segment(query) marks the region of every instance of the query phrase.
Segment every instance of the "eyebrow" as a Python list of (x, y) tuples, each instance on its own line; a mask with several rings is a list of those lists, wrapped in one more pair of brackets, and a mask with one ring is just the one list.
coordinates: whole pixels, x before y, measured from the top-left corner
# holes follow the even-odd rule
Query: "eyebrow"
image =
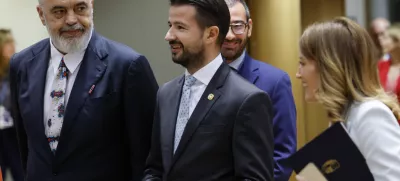
[(171, 24), (184, 26), (187, 27), (188, 25), (180, 21), (172, 22), (172, 24), (169, 20), (168, 23), (170, 26)]
[(89, 5), (85, 2), (81, 2), (75, 5), (76, 6), (81, 6), (82, 5), (87, 6)]
[(63, 6), (58, 5), (54, 6), (50, 9), (52, 10), (61, 9), (65, 9), (65, 7)]
[(245, 24), (247, 22), (240, 20), (236, 20), (231, 22), (232, 23), (244, 23)]
[[(60, 9), (66, 9), (66, 7), (64, 6), (58, 5), (56, 5), (52, 7), (51, 10)], [(76, 6), (81, 6), (82, 5), (87, 6), (89, 5), (85, 2), (80, 2), (75, 5)]]

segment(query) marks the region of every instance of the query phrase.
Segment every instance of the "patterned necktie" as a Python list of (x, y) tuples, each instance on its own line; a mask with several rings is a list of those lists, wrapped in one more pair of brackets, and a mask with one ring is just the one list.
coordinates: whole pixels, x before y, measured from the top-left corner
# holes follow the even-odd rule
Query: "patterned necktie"
[(51, 96), (51, 104), (49, 116), (47, 119), (47, 123), (45, 127), (46, 135), (52, 152), (55, 153), (58, 143), (59, 139), (64, 118), (65, 106), (65, 94), (68, 76), (68, 70), (66, 66), (63, 57), (58, 68), (58, 71), (53, 81), (52, 90), (49, 96)]
[(190, 116), (189, 115), (189, 107), (190, 95), (191, 91), (190, 89), (192, 85), (196, 82), (196, 78), (191, 75), (186, 75), (185, 80), (182, 92), (177, 121), (176, 124), (175, 134), (174, 147), (174, 154), (180, 142), (184, 130)]

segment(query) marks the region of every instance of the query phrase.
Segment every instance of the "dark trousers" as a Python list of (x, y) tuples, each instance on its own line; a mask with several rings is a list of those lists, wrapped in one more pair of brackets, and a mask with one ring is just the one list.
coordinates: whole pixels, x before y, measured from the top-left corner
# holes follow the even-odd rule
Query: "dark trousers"
[(0, 130), (0, 162), (1, 170), (3, 174), (3, 179), (4, 181), (6, 175), (5, 171), (9, 169), (11, 171), (12, 177), (14, 181), (23, 181), (24, 179), (24, 175), (21, 161), (20, 156), (15, 128), (13, 126), (12, 128), (8, 128), (3, 130)]

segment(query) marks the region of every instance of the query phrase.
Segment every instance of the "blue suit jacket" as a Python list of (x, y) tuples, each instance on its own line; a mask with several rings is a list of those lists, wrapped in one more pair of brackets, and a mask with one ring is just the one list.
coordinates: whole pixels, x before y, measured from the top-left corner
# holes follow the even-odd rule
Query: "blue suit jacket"
[(241, 75), (246, 79), (261, 89), (268, 93), (272, 101), (274, 109), (273, 125), (274, 139), (274, 156), (275, 164), (274, 173), (275, 181), (288, 181), (293, 170), (285, 165), (284, 162), (287, 157), (296, 152), (297, 147), (296, 128), (296, 110), (289, 76), (283, 71), (268, 64), (253, 59), (246, 53), (243, 63), (238, 72)]
[[(12, 113), (15, 121), (21, 152), (26, 181), (88, 181), (92, 180), (101, 181), (119, 180), (117, 181), (140, 180), (143, 175), (145, 160), (149, 152), (153, 117), (156, 95), (158, 88), (155, 78), (146, 58), (138, 54), (128, 47), (105, 38), (93, 32), (93, 34), (83, 59), (71, 92), (65, 115), (58, 147), (54, 155), (51, 151), (45, 133), (43, 114), (44, 95), (46, 76), (50, 55), (50, 44), (49, 39), (45, 39), (13, 56), (11, 61), (10, 78)], [(89, 94), (92, 85), (96, 85), (94, 90)]]

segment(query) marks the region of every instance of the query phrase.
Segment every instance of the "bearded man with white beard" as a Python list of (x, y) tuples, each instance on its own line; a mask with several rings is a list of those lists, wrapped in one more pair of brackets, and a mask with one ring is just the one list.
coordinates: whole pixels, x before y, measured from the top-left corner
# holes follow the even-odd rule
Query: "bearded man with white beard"
[(47, 28), (50, 38), (45, 39), (14, 55), (11, 60), (10, 71), (10, 80), (12, 107), (12, 115), (14, 119), (17, 131), (26, 181), (105, 181), (114, 180), (123, 181), (140, 180), (143, 174), (145, 161), (150, 148), (151, 130), (158, 86), (147, 59), (127, 46), (109, 40), (95, 32), (93, 26), (93, 0), (39, 0), (37, 11), (42, 23)]

